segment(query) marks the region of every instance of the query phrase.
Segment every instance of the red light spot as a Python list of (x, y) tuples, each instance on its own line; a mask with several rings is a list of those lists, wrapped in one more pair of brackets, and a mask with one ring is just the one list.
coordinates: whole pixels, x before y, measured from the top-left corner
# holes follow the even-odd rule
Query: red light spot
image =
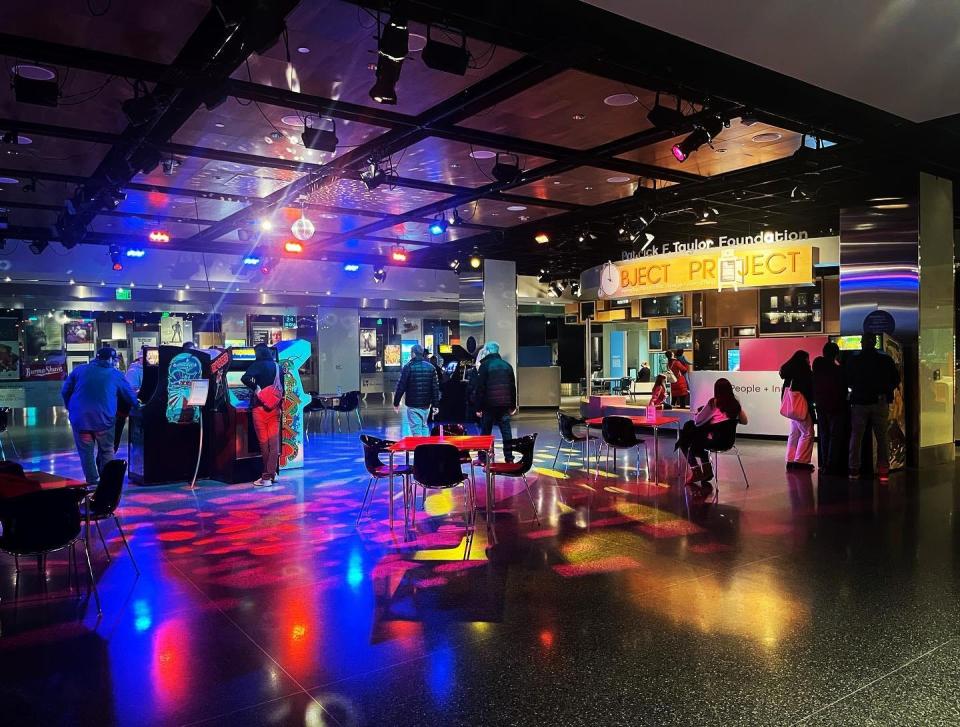
[(540, 631), (539, 637), (542, 644), (548, 649), (552, 647), (554, 640), (554, 633), (548, 630)]
[(297, 254), (302, 253), (303, 249), (303, 245), (299, 242), (290, 240), (286, 242), (284, 247), (286, 252), (291, 253)]
[(170, 241), (171, 237), (168, 231), (158, 229), (156, 230), (152, 230), (149, 234), (149, 238), (150, 242), (159, 243), (166, 243)]
[(180, 542), (193, 539), (195, 537), (195, 533), (191, 531), (178, 530), (176, 531), (170, 531), (158, 534), (157, 539), (164, 542)]

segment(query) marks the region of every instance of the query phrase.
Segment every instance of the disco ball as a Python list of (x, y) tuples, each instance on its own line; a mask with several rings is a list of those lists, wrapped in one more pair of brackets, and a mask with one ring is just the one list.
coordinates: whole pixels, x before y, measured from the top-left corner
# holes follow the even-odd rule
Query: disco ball
[(315, 234), (315, 226), (310, 220), (303, 216), (292, 224), (291, 229), (292, 234), (299, 240), (304, 241), (308, 240)]

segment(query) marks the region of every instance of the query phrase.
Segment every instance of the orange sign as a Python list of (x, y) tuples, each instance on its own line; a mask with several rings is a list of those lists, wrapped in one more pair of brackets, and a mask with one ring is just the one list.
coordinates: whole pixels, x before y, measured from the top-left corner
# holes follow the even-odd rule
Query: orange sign
[(793, 246), (744, 246), (715, 249), (689, 255), (666, 255), (605, 264), (600, 271), (599, 292), (601, 297), (620, 297), (728, 288), (812, 284), (815, 250), (809, 243)]

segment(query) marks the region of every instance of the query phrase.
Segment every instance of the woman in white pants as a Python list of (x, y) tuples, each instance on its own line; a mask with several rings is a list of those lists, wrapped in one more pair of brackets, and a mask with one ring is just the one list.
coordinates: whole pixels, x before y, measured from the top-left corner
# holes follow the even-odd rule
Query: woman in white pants
[(802, 394), (807, 403), (808, 413), (804, 420), (790, 420), (790, 431), (787, 442), (786, 457), (786, 465), (788, 469), (815, 469), (811, 462), (814, 442), (814, 414), (812, 370), (808, 351), (798, 350), (781, 367), (779, 373), (784, 382), (784, 388), (789, 386), (792, 391)]

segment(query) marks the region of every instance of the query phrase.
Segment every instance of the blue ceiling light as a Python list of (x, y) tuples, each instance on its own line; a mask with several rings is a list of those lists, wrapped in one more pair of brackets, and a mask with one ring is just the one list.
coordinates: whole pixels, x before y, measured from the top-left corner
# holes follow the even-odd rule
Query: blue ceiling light
[(261, 264), (261, 259), (259, 256), (252, 254), (243, 257), (243, 265), (254, 266)]
[(447, 228), (447, 224), (445, 220), (441, 219), (437, 219), (430, 223), (429, 228), (430, 234), (435, 236), (443, 234)]
[(357, 272), (360, 268), (360, 264), (351, 263), (347, 263), (343, 265), (343, 270), (347, 272)]
[(131, 248), (126, 250), (126, 256), (130, 258), (143, 258), (145, 255), (145, 250), (137, 248)]

